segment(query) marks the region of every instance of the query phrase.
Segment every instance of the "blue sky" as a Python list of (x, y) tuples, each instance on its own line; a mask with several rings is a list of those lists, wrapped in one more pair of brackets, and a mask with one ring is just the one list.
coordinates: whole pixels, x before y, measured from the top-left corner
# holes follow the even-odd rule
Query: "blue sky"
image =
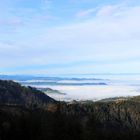
[(61, 74), (79, 74), (102, 73), (140, 73), (140, 1), (138, 0), (86, 0), (14, 0), (3, 0), (0, 5), (0, 74), (38, 74), (42, 75)]

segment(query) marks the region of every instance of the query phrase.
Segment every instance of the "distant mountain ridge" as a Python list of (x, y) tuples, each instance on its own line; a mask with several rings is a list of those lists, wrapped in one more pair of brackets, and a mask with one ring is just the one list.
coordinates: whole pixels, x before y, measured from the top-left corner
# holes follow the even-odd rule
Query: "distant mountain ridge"
[(73, 80), (77, 81), (81, 80), (79, 81), (86, 80), (99, 80), (99, 81), (104, 79), (94, 78), (82, 78), (68, 77), (51, 76), (52, 77), (48, 76), (40, 76), (26, 75), (0, 75), (0, 79), (3, 80), (16, 80), (20, 81), (33, 80), (54, 80), (58, 81), (65, 80)]

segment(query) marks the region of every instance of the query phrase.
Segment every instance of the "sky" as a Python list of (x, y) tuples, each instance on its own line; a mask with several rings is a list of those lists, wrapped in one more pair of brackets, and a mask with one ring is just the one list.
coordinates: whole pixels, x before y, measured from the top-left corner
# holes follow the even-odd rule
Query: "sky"
[(140, 0), (58, 0), (1, 0), (0, 3), (0, 74), (30, 74), (34, 75), (39, 74), (39, 75), (68, 74), (80, 74), (103, 73), (140, 73)]

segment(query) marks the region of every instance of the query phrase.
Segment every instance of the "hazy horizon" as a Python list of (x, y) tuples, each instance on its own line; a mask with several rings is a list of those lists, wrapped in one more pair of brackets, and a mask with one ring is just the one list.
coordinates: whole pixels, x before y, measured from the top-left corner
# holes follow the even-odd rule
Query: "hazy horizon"
[[(107, 98), (120, 97), (124, 97), (140, 95), (140, 88), (139, 90), (140, 84), (140, 74), (128, 74), (124, 75), (120, 74), (104, 74), (98, 75), (100, 74), (96, 74), (92, 75), (64, 75), (51, 77), (49, 76), (8, 76), (0, 75), (0, 79), (7, 80), (13, 80), (20, 83), (21, 85), (34, 87), (40, 90), (41, 90), (51, 97), (57, 100), (67, 101), (78, 100), (93, 100), (93, 101)], [(51, 88), (53, 92), (47, 92), (46, 88)], [(58, 92), (54, 91), (56, 90), (60, 91)]]

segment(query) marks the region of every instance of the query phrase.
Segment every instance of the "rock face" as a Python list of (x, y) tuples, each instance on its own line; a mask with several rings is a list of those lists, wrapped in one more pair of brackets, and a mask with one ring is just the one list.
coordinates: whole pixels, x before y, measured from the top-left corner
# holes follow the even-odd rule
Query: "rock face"
[(42, 108), (46, 106), (47, 104), (51, 103), (55, 103), (56, 101), (48, 96), (42, 92), (31, 87), (26, 87), (22, 86), (19, 84), (15, 82), (11, 81), (6, 81), (0, 80), (0, 104), (3, 105), (13, 105), (20, 106), (28, 108)]

